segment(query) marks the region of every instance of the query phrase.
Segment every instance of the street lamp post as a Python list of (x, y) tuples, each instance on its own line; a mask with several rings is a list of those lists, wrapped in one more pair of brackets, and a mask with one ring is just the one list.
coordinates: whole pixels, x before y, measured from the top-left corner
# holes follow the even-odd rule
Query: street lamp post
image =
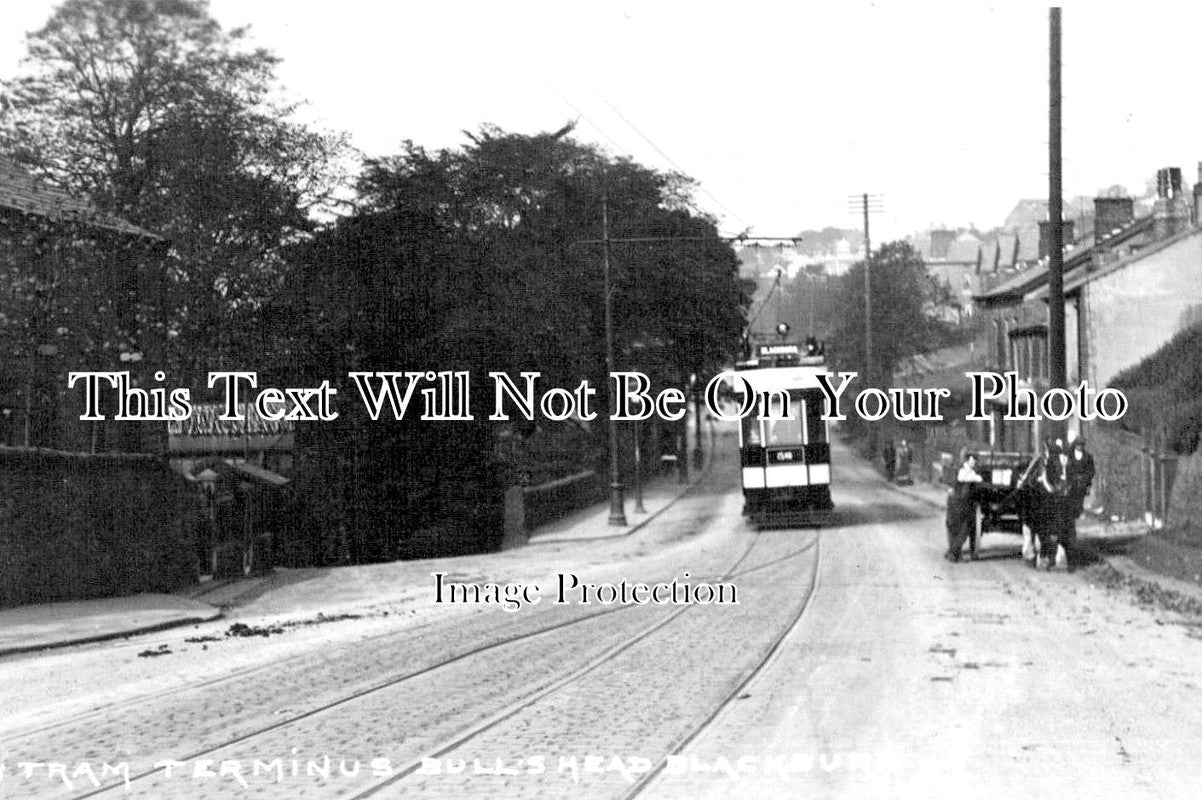
[(617, 399), (613, 379), (615, 369), (612, 309), (611, 275), (609, 253), (608, 195), (602, 194), (602, 237), (604, 272), (604, 313), (606, 348), (607, 382), (609, 397), (608, 433), (609, 449), (610, 508), (608, 521), (610, 525), (623, 526), (627, 524), (624, 507), (623, 487), (620, 481), (617, 424), (614, 418), (617, 410)]
[(634, 445), (634, 464), (635, 498), (634, 511), (637, 515), (646, 513), (644, 502), (642, 474), (641, 425), (637, 419), (634, 423), (633, 437)]

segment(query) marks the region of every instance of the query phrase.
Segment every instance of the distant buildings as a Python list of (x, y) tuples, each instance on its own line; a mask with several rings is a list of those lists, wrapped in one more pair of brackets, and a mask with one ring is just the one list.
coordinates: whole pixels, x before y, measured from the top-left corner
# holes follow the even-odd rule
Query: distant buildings
[[(1147, 216), (1137, 216), (1137, 209), (1147, 206), (1134, 199), (1110, 194), (1094, 199), (1093, 228), (1066, 250), (1064, 261), (1066, 372), (1070, 386), (1087, 379), (1093, 388), (1105, 388), (1117, 373), (1150, 355), (1181, 329), (1202, 318), (1202, 229), (1198, 224), (1198, 196), (1202, 187), (1202, 166), (1193, 198), (1184, 189), (1179, 169), (1163, 169), (1158, 172), (1157, 195)], [(1039, 391), (1048, 388), (1048, 269), (1045, 251), (1033, 266), (996, 274), (974, 298), (986, 321), (980, 366), (998, 371), (1014, 370), (1025, 384)], [(997, 444), (1017, 450), (1034, 444), (1030, 441), (1001, 442)], [(1070, 427), (1080, 431), (1081, 422), (1073, 419)], [(1037, 428), (1023, 438), (1039, 436)]]

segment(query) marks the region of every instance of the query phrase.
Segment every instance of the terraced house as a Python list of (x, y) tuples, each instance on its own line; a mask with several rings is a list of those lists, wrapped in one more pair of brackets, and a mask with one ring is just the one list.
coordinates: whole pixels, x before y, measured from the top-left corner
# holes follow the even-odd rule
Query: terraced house
[[(1095, 198), (1094, 230), (1064, 254), (1067, 379), (1072, 386), (1085, 379), (1094, 388), (1106, 387), (1118, 372), (1137, 363), (1198, 317), (1202, 302), (1202, 231), (1197, 224), (1196, 203), (1183, 191), (1180, 169), (1163, 169), (1158, 172), (1158, 195), (1150, 215), (1136, 218), (1134, 198), (1117, 196)], [(987, 316), (986, 368), (1002, 371), (1015, 370), (1024, 384), (1038, 391), (1048, 388), (1048, 267), (1046, 253), (1036, 266), (1007, 276), (975, 297), (979, 311)], [(994, 427), (995, 445), (1009, 449), (1030, 449), (1039, 436), (1038, 427), (998, 426)], [(1070, 420), (1070, 430), (1087, 436), (1088, 422)]]

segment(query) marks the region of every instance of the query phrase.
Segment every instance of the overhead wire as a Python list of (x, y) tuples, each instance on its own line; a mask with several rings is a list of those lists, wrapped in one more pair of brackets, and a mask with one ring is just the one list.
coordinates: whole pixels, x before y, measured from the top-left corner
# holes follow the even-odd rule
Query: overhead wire
[(633, 155), (619, 144), (604, 130), (585, 114), (574, 104), (550, 84), (547, 86), (568, 106), (582, 119), (591, 126), (612, 145), (619, 151), (628, 157), (633, 158)]
[[(570, 108), (582, 119), (592, 127), (615, 148), (629, 158), (634, 159), (634, 155), (623, 147), (601, 127), (584, 113), (564, 95), (548, 83), (548, 87)], [(708, 216), (707, 212), (700, 208), (691, 197), (686, 197), (685, 202), (690, 211), (700, 216)], [(684, 175), (684, 170), (665, 154), (659, 151), (673, 166), (680, 174)], [(697, 187), (703, 191), (720, 206), (725, 207), (698, 183)], [(732, 216), (739, 217), (726, 209)], [(630, 122), (623, 117), (624, 121)]]
[[(767, 307), (773, 296), (777, 291), (781, 284), (782, 271), (778, 268), (776, 274), (774, 282), (767, 296), (760, 302), (760, 306), (755, 315), (748, 321), (747, 326), (749, 331), (762, 312)], [(778, 317), (780, 311), (778, 302)]]
[[(653, 141), (595, 87), (590, 86), (602, 101), (607, 105), (637, 134), (650, 146), (682, 175), (689, 176), (688, 171), (683, 168)], [(697, 188), (728, 214), (746, 227), (751, 228), (749, 223), (723, 203), (699, 182), (696, 183)]]

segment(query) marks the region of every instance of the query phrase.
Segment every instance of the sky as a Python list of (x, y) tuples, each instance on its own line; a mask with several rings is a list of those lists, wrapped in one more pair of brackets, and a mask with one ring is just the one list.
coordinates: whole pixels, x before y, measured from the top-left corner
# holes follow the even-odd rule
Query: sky
[[(227, 28), (250, 24), (254, 42), (283, 57), (279, 75), (289, 97), (305, 101), (304, 120), (350, 134), (353, 144), (368, 156), (396, 153), (407, 138), (428, 148), (457, 147), (483, 122), (521, 133), (555, 130), (577, 119), (576, 137), (661, 170), (679, 170), (698, 180), (697, 204), (719, 218), (723, 232), (784, 237), (808, 228), (859, 226), (847, 198), (866, 192), (880, 197), (881, 212), (873, 216), (873, 241), (897, 238), (934, 226), (996, 227), (1021, 197), (1048, 197), (1048, 7), (1029, 3), (688, 2), (384, 2), (380, 0), (211, 0), (211, 14)], [(1071, 198), (1121, 183), (1139, 194), (1159, 167), (1179, 166), (1192, 184), (1202, 155), (1202, 103), (1197, 101), (1202, 62), (1196, 51), (1202, 4), (1066, 3), (1063, 12), (1064, 195)], [(41, 27), (55, 2), (4, 3), (0, 15), (0, 80), (15, 75), (24, 47), (23, 32)]]

